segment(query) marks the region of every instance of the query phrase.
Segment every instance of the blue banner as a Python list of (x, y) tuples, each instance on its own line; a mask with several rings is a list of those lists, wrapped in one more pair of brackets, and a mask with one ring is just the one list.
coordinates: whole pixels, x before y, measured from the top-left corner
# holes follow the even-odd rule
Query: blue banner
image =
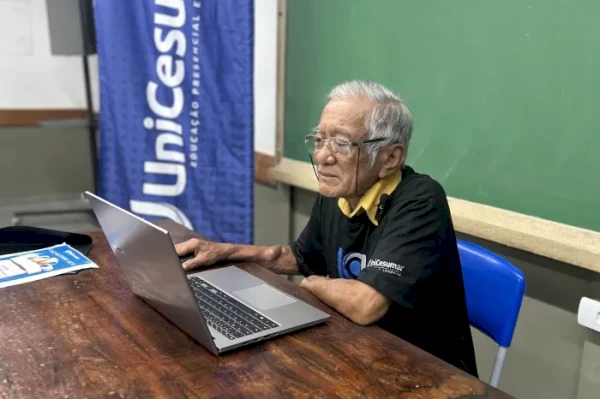
[(98, 192), (104, 198), (148, 220), (170, 218), (211, 239), (222, 242), (251, 243), (253, 239), (253, 194), (254, 172), (253, 129), (253, 0), (114, 0), (95, 2), (95, 17), (100, 85), (100, 152)]

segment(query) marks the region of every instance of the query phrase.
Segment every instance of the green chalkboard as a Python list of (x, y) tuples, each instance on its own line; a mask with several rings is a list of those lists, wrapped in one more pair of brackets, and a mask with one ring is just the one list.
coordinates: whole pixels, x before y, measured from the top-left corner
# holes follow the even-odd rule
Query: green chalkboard
[(429, 174), (440, 181), (450, 196), (564, 223), (600, 231), (600, 0), (288, 0), (286, 63), (285, 143), (284, 156), (309, 162), (302, 139), (318, 122), (327, 92), (340, 81), (359, 78), (375, 80), (398, 92), (412, 111), (415, 119), (415, 130), (409, 151), (408, 163), (420, 172)]

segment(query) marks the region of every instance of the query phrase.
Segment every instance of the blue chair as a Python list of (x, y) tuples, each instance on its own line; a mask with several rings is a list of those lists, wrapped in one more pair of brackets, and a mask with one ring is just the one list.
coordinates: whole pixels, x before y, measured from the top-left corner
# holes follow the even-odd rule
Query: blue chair
[(470, 324), (494, 340), (499, 346), (490, 381), (490, 385), (497, 387), (502, 370), (507, 349), (511, 344), (521, 305), (526, 285), (523, 273), (515, 266), (500, 256), (478, 245), (457, 239), (459, 255), (461, 261), (468, 313)]

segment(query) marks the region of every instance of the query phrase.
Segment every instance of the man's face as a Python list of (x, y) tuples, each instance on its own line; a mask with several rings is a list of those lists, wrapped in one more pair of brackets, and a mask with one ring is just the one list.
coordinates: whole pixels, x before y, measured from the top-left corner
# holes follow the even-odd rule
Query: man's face
[[(317, 130), (317, 136), (330, 141), (329, 145), (323, 145), (321, 149), (315, 151), (314, 156), (319, 178), (319, 194), (328, 197), (345, 198), (350, 201), (359, 197), (372, 185), (379, 179), (378, 175), (379, 169), (377, 163), (372, 169), (369, 164), (365, 145), (360, 145), (360, 149), (352, 145), (346, 155), (341, 151), (335, 152), (336, 145), (332, 141), (339, 137), (352, 141), (368, 139), (368, 134), (364, 125), (365, 118), (372, 110), (373, 106), (369, 100), (364, 98), (347, 98), (349, 99), (332, 100), (324, 108)], [(357, 164), (358, 166), (358, 183), (357, 179)]]

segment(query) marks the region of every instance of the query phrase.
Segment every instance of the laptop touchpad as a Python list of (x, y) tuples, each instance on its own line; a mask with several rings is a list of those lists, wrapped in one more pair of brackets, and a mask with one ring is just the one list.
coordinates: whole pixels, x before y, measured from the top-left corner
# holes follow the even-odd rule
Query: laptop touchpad
[(262, 284), (262, 285), (231, 292), (237, 297), (260, 310), (267, 310), (291, 304), (296, 301), (280, 293), (268, 285)]

